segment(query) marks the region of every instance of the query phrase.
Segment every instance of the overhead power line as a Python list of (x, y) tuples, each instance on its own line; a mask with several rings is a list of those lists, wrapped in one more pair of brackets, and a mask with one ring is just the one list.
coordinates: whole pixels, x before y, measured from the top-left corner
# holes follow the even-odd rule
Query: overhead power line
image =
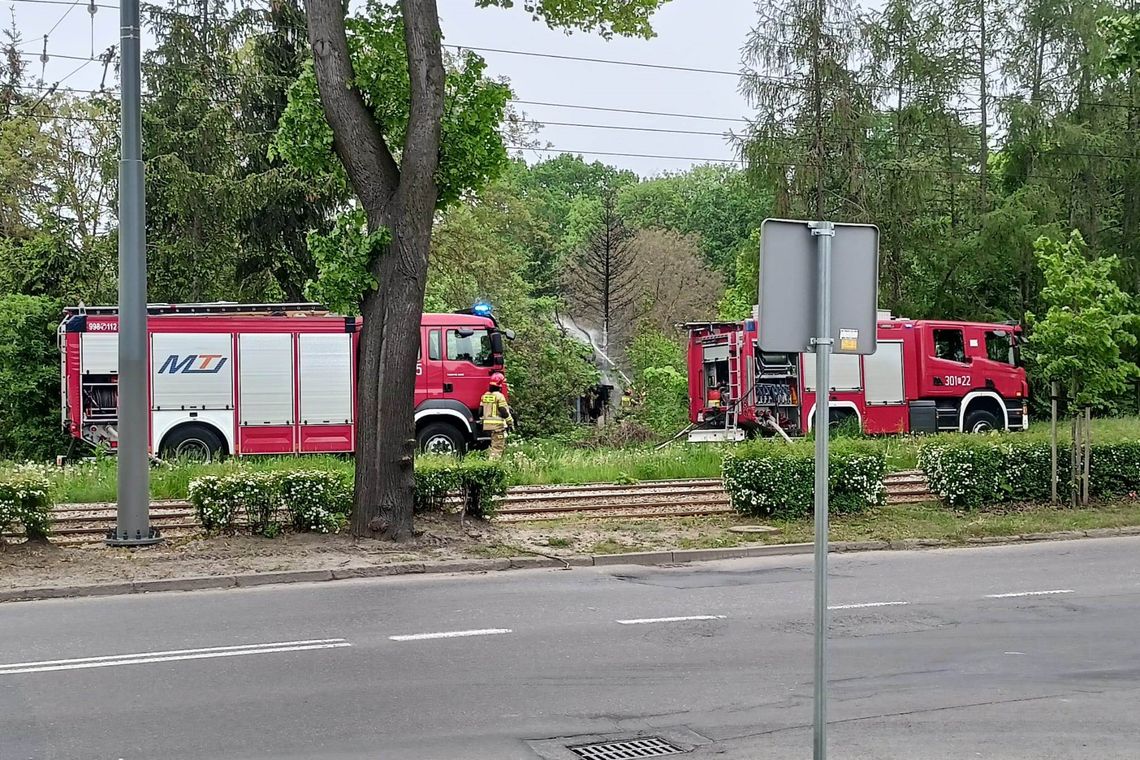
[[(807, 90), (808, 85), (796, 78), (743, 72), (657, 64), (642, 62), (549, 54), (540, 52), (452, 45), (445, 46), (481, 52), (490, 52), (642, 68), (756, 78), (781, 83), (790, 88)], [(744, 119), (701, 115), (573, 105), (514, 99), (510, 102), (530, 105), (642, 114), (656, 116), (744, 122)], [(911, 90), (905, 93), (908, 97), (935, 96), (947, 98), (956, 97), (972, 97), (971, 93), (954, 90), (937, 91)], [(1086, 100), (1081, 103), (1086, 106), (1131, 109), (1140, 108), (1139, 104), (1097, 100)], [(1025, 101), (1027, 93), (1014, 92), (991, 95), (992, 102)], [(282, 80), (282, 76), (253, 72), (232, 75), (237, 78)], [(1053, 97), (1038, 97), (1037, 103), (1066, 106), (1072, 106), (1074, 101)], [(83, 57), (65, 54), (48, 53), (50, 57), (68, 60), (88, 60)], [(864, 84), (866, 89), (894, 92), (894, 86)], [(1051, 95), (1080, 97), (1085, 94), (1069, 91), (1054, 91)], [(948, 109), (958, 112), (979, 112), (980, 108), (954, 107)], [(189, 67), (164, 62), (164, 66), (177, 70), (190, 71)], [(50, 2), (47, 0), (16, 0), (20, 2)], [(39, 60), (31, 55), (23, 54), (28, 61)], [(49, 0), (56, 4), (69, 4), (64, 0)]]
[(61, 16), (44, 36), (45, 40), (50, 36), (79, 4), (82, 0), (72, 0)]
[(528, 51), (493, 48), (476, 47), (464, 45), (443, 45), (458, 50), (469, 50), (482, 53), (491, 53), (533, 57), (560, 60), (651, 69), (740, 77), (742, 72), (705, 68), (680, 66), (632, 61), (565, 55)]
[[(49, 57), (55, 59), (79, 61), (93, 61), (98, 60), (98, 56), (78, 56), (66, 54), (48, 53)], [(31, 61), (39, 60), (37, 57), (25, 54), (21, 54), (21, 57)]]
[(509, 101), (515, 104), (568, 109), (655, 116), (740, 123), (748, 123), (747, 119), (739, 118), (670, 112), (666, 112), (595, 106), (557, 103), (513, 99)]
[[(7, 0), (8, 2), (44, 5), (55, 5), (59, 6), (70, 5), (75, 6), (77, 3), (70, 0)], [(113, 5), (87, 2), (89, 3), (83, 3), (88, 7), (92, 7), (117, 10), (119, 5)]]
[(530, 146), (506, 145), (507, 150), (531, 151), (560, 154), (578, 154), (598, 156), (639, 158), (688, 161), (707, 163), (739, 164), (743, 163), (740, 159), (708, 158), (685, 156), (650, 154), (599, 151), (581, 150), (575, 150), (560, 148), (546, 148)]
[[(720, 132), (580, 122), (550, 121), (527, 118), (515, 122), (543, 127), (580, 128), (588, 129), (719, 137), (726, 138), (733, 135), (726, 132)], [(56, 87), (49, 85), (17, 85), (18, 89), (33, 92), (50, 91), (74, 95), (111, 96), (117, 92), (113, 89), (98, 90), (94, 89)], [(1048, 150), (1045, 155), (1131, 160), (1140, 160), (1137, 155), (1099, 152), (1083, 152)], [(845, 127), (842, 131), (865, 136), (857, 141), (864, 146), (882, 146), (894, 139), (893, 134), (867, 134), (865, 129), (857, 127)], [(242, 106), (241, 101), (196, 96), (178, 96), (180, 101), (223, 106)], [(945, 140), (946, 132), (905, 132), (907, 138), (924, 138), (932, 140)], [(811, 139), (806, 137), (785, 136), (780, 141), (803, 142)], [(592, 108), (587, 106), (563, 104), (544, 104), (569, 108)], [(696, 158), (665, 156), (666, 159), (701, 160)], [(46, 116), (52, 118), (87, 120), (79, 117)], [(683, 117), (701, 118), (697, 115), (674, 114)], [(632, 109), (605, 109), (628, 113)], [(144, 93), (145, 98), (155, 97), (155, 93)], [(84, 58), (82, 66), (93, 62)], [(708, 159), (718, 161), (729, 161), (729, 159)], [(733, 120), (746, 123), (745, 119)], [(929, 170), (912, 170), (926, 172)], [(518, 149), (517, 145), (510, 149)]]
[(656, 133), (703, 136), (726, 137), (726, 133), (722, 132), (701, 131), (661, 128), (598, 124), (566, 122), (543, 121), (527, 119), (523, 119), (516, 122), (539, 126), (598, 129), (603, 130), (630, 131)]

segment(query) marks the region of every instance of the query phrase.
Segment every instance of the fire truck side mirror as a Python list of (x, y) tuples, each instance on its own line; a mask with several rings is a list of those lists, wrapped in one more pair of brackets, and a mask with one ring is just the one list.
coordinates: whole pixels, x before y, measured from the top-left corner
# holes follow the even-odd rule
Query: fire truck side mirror
[(504, 350), (503, 342), (501, 333), (497, 331), (492, 331), (490, 334), (490, 343), (492, 354), (496, 356), (500, 356)]

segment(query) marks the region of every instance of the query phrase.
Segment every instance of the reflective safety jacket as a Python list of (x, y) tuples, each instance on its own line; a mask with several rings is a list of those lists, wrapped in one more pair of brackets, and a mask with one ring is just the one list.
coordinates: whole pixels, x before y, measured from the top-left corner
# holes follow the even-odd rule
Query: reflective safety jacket
[(512, 418), (506, 397), (499, 391), (488, 391), (481, 397), (481, 422), (484, 430), (504, 430)]

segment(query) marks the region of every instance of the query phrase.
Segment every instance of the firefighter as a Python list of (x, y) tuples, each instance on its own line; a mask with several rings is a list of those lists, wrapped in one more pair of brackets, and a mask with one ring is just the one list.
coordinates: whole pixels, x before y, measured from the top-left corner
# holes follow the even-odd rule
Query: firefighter
[(506, 396), (501, 391), (506, 378), (500, 373), (496, 372), (491, 377), (488, 389), (481, 399), (481, 422), (484, 432), (489, 433), (491, 439), (490, 456), (493, 460), (501, 457), (505, 449), (507, 427), (513, 424), (513, 419)]
[(632, 388), (626, 387), (623, 391), (620, 401), (620, 407), (623, 412), (629, 412), (633, 405), (633, 400), (634, 398)]

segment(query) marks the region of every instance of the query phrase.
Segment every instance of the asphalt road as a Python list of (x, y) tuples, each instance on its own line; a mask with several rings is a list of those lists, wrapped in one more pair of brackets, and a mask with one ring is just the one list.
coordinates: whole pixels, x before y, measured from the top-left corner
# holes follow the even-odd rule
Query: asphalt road
[[(572, 758), (563, 747), (600, 736), (662, 735), (693, 751), (682, 757), (792, 760), (811, 757), (811, 567), (807, 556), (730, 561), (670, 568), (621, 567), (397, 579), (0, 605), (0, 760), (30, 759), (521, 760)], [(837, 760), (1140, 758), (1140, 539), (1124, 538), (957, 550), (834, 555), (830, 755)]]

